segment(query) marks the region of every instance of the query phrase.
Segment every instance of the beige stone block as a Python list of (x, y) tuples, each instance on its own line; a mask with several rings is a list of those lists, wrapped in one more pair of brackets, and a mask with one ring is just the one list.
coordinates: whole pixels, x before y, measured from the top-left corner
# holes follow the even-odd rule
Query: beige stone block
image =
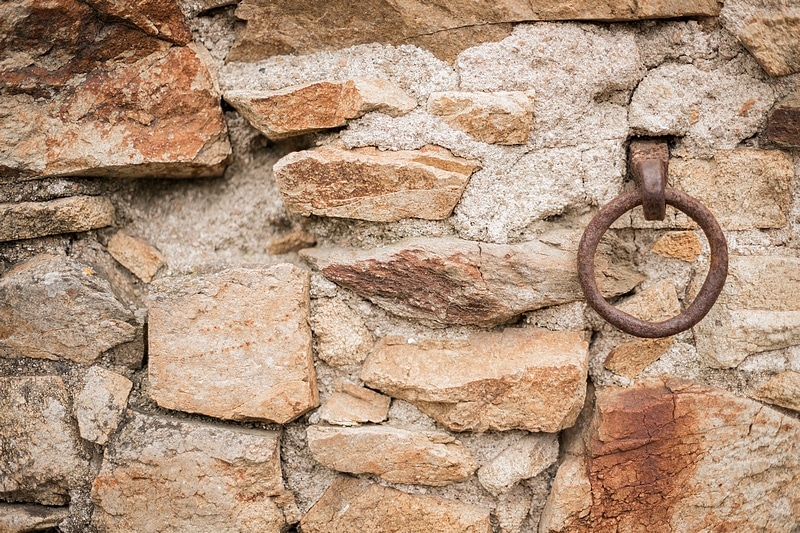
[(302, 249), (314, 246), (316, 243), (316, 238), (313, 234), (303, 231), (294, 231), (271, 240), (267, 248), (268, 254), (277, 255), (298, 251)]
[(90, 196), (75, 196), (43, 202), (27, 202), (0, 204), (0, 242), (35, 238), (50, 235), (81, 232), (108, 226), (113, 223), (115, 211), (113, 206), (107, 198)]
[(678, 231), (666, 233), (654, 243), (652, 249), (653, 252), (663, 256), (676, 258), (686, 262), (692, 262), (696, 261), (702, 251), (702, 247), (699, 239), (694, 231)]
[(380, 423), (387, 419), (391, 398), (366, 388), (346, 383), (339, 383), (336, 387), (336, 391), (329, 397), (320, 410), (320, 420), (333, 425), (350, 426), (371, 422)]
[(93, 366), (86, 372), (84, 385), (75, 401), (75, 412), (81, 437), (88, 440), (104, 446), (107, 442), (109, 435), (115, 432), (122, 418), (133, 383), (126, 377), (98, 366)]
[(494, 495), (498, 495), (506, 492), (520, 481), (534, 477), (557, 461), (559, 449), (557, 434), (529, 434), (509, 446), (488, 463), (480, 468), (477, 473), (481, 485)]
[(311, 331), (309, 325), (309, 273), (288, 264), (262, 268), (225, 270), (216, 274), (161, 279), (151, 285), (149, 304), (149, 363), (150, 397), (162, 407), (233, 420), (262, 420), (287, 423), (318, 405), (318, 394), (311, 350)]
[(466, 133), (477, 140), (484, 142), (505, 145), (526, 144), (530, 131), (533, 126), (533, 93), (517, 92), (452, 92), (431, 93), (427, 105), (428, 112), (442, 117), (447, 124)]
[(524, 429), (530, 431), (556, 432), (573, 425), (583, 404), (586, 391), (588, 348), (582, 332), (556, 332), (531, 328), (518, 329), (510, 328), (503, 331), (476, 333), (461, 341), (428, 340), (411, 343), (401, 338), (388, 338), (381, 340), (363, 366), (359, 376), (365, 384), (392, 396), (412, 403), (451, 431), (474, 431)]
[(0, 503), (0, 531), (11, 533), (16, 533), (38, 531), (49, 531), (56, 527), (69, 516), (69, 507), (53, 507), (25, 504), (14, 504)]
[(334, 298), (321, 298), (314, 301), (311, 319), (311, 326), (316, 340), (317, 356), (331, 366), (337, 367), (362, 363), (372, 348), (374, 340), (361, 317), (352, 310), (346, 303)]
[(796, 411), (800, 411), (800, 373), (792, 371), (785, 371), (775, 376), (759, 387), (753, 392), (753, 397), (762, 401)]
[(146, 283), (150, 282), (158, 271), (167, 264), (164, 257), (158, 250), (143, 239), (131, 236), (120, 230), (109, 241), (107, 246), (109, 252), (116, 260), (137, 277)]

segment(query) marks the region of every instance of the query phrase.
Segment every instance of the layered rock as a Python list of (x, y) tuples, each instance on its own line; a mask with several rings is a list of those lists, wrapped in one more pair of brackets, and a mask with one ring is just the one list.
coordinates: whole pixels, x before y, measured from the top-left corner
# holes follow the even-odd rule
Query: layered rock
[(307, 429), (308, 445), (316, 461), (329, 468), (342, 472), (357, 474), (374, 474), (387, 481), (397, 483), (440, 486), (466, 480), (477, 469), (477, 464), (470, 453), (454, 438), (447, 433), (414, 431), (387, 426), (332, 427), (311, 426)]
[(797, 525), (800, 514), (800, 422), (759, 404), (708, 386), (686, 381), (657, 379), (640, 383), (629, 389), (613, 387), (597, 390), (594, 413), (581, 432), (568, 445), (569, 453), (560, 467), (539, 525), (540, 532), (591, 531), (672, 531), (687, 532), (713, 528), (731, 531), (770, 531), (790, 533)]
[(311, 350), (311, 331), (309, 325), (309, 273), (287, 264), (269, 267), (229, 269), (216, 274), (162, 279), (152, 284), (149, 305), (149, 361), (150, 397), (162, 407), (227, 419), (242, 420), (253, 419), (287, 423), (318, 405), (318, 394)]
[(319, 412), (320, 420), (335, 425), (350, 426), (368, 422), (379, 423), (387, 419), (391, 400), (389, 397), (368, 389), (347, 383), (338, 383), (334, 392), (323, 405)]
[(35, 238), (50, 235), (81, 232), (108, 226), (113, 223), (115, 211), (113, 206), (107, 198), (91, 196), (74, 196), (42, 202), (25, 202), (0, 204), (0, 242)]
[(521, 480), (528, 479), (537, 475), (557, 461), (559, 448), (557, 434), (530, 434), (525, 436), (505, 449), (488, 463), (478, 470), (478, 477), (482, 486), (494, 494), (498, 495), (507, 491)]
[(800, 372), (790, 371), (785, 371), (773, 377), (761, 385), (754, 391), (753, 396), (760, 400), (789, 409), (800, 412)]
[(509, 329), (498, 332), (477, 333), (462, 341), (430, 340), (411, 343), (401, 338), (387, 338), (380, 341), (364, 364), (359, 376), (365, 384), (392, 396), (412, 403), (451, 431), (475, 431), (521, 429), (532, 431), (556, 432), (574, 424), (585, 398), (588, 357), (588, 346), (581, 332), (555, 332), (533, 328)]
[(143, 239), (130, 235), (120, 230), (108, 241), (108, 252), (123, 266), (137, 277), (146, 283), (150, 282), (158, 271), (166, 264), (164, 257), (158, 250)]
[(276, 432), (222, 426), (132, 412), (122, 429), (112, 440), (104, 455), (102, 467), (92, 486), (92, 499), (94, 503), (93, 523), (100, 532), (125, 530), (148, 531), (163, 531), (174, 529), (200, 531), (261, 531), (278, 533), (298, 518), (293, 496), (284, 488), (279, 458), (280, 434)]
[(92, 442), (103, 445), (107, 443), (110, 435), (115, 432), (122, 418), (133, 383), (124, 376), (98, 366), (94, 366), (86, 372), (84, 385), (75, 401), (75, 412), (81, 437)]
[(313, 150), (293, 152), (278, 161), (273, 168), (284, 202), (289, 210), (306, 216), (310, 214), (385, 222), (396, 221), (405, 218), (418, 218), (435, 220), (447, 218), (460, 198), (472, 172), (479, 167), (476, 161), (456, 157), (443, 148), (431, 146), (415, 151), (382, 152), (370, 147), (349, 150), (336, 146), (324, 146)]
[(670, 232), (665, 234), (654, 243), (652, 249), (653, 252), (663, 256), (676, 258), (686, 262), (694, 262), (699, 256), (702, 251), (702, 246), (699, 239), (694, 231), (681, 231), (679, 232)]
[[(488, 326), (500, 324), (526, 311), (582, 299), (575, 266), (576, 254), (570, 245), (566, 249), (536, 241), (512, 245), (487, 244), (447, 237), (443, 238), (413, 238), (372, 250), (359, 250), (343, 248), (318, 248), (302, 251), (301, 255), (319, 269), (325, 277), (355, 292), (397, 315), (429, 321), (435, 324), (473, 324)], [(596, 269), (600, 290), (607, 297), (628, 292), (642, 280), (641, 276), (615, 254), (623, 253), (618, 246), (599, 251), (596, 260)]]
[(173, 0), (136, 0), (132, 2), (125, 0), (87, 0), (85, 1), (100, 13), (109, 17), (118, 17), (128, 22), (148, 34), (182, 45), (188, 44), (192, 37), (191, 32), (180, 6)]
[(442, 117), (447, 124), (466, 133), (477, 140), (484, 142), (506, 145), (526, 144), (533, 124), (533, 94), (521, 92), (495, 92), (491, 93), (473, 92), (454, 92), (440, 92), (431, 94), (427, 104), (428, 113)]
[(776, 104), (771, 111), (766, 124), (764, 135), (767, 141), (777, 146), (788, 148), (796, 148), (800, 147), (800, 90), (796, 90), (788, 96)]

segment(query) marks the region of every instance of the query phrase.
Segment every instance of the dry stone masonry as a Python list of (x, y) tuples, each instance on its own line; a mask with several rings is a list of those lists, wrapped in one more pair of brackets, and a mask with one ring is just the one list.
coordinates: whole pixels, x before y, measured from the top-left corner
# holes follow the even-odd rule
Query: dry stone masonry
[[(0, 3), (0, 533), (234, 532), (315, 533), (500, 533), (685, 532), (798, 533), (800, 521), (800, 7), (786, 0), (433, 1), (187, 0), (7, 0)], [(730, 253), (728, 281), (712, 311), (692, 329), (666, 338), (640, 339), (616, 330), (588, 307), (578, 282), (576, 260), (581, 233), (599, 208), (635, 186), (628, 167), (630, 144), (653, 139), (669, 146), (668, 184), (705, 203), (724, 229)], [(664, 321), (690, 306), (707, 274), (710, 250), (704, 234), (688, 217), (669, 207), (664, 221), (646, 221), (638, 207), (618, 219), (602, 239), (594, 260), (598, 288), (614, 306), (645, 320)]]

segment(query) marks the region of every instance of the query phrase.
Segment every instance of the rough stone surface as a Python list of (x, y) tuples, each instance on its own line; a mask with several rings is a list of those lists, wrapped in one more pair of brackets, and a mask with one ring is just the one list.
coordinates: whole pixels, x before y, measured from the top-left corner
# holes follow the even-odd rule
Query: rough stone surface
[(382, 79), (356, 79), (343, 81), (319, 81), (297, 86), (292, 86), (276, 91), (226, 90), (224, 94), (224, 99), (230, 103), (257, 129), (270, 139), (275, 140), (345, 126), (348, 120), (359, 117), (374, 110), (394, 117), (407, 113), (417, 106), (417, 102), (392, 83)]
[(86, 231), (111, 225), (114, 220), (114, 208), (108, 198), (88, 196), (74, 196), (43, 202), (27, 202), (0, 204), (0, 242), (35, 238), (43, 236)]
[(298, 230), (283, 235), (272, 240), (269, 244), (267, 251), (273, 255), (278, 255), (298, 251), (301, 249), (311, 247), (316, 244), (316, 237), (312, 234), (304, 231)]
[(756, 389), (753, 394), (754, 397), (763, 401), (789, 409), (800, 411), (800, 372), (790, 371), (786, 371), (775, 376)]
[(725, 28), (732, 32), (756, 59), (766, 72), (773, 76), (782, 76), (800, 71), (800, 7), (793, 3), (780, 0), (760, 0), (756, 1), (738, 0), (726, 0), (724, 7), (720, 14), (720, 18)]
[(357, 523), (360, 532), (367, 533), (386, 533), (404, 531), (436, 531), (442, 533), (490, 533), (492, 529), (488, 509), (434, 496), (411, 494), (352, 477), (339, 476), (321, 498), (301, 520), (300, 527), (305, 533), (349, 533)]
[(772, 350), (776, 350), (800, 344), (800, 301), (797, 297), (800, 292), (800, 259), (794, 257), (753, 255), (755, 256), (731, 256), (727, 281), (720, 298), (704, 320), (693, 328), (698, 353), (707, 359), (708, 364), (719, 367), (736, 367), (750, 354)]
[(690, 263), (696, 261), (702, 251), (702, 247), (700, 241), (695, 232), (691, 231), (668, 232), (658, 239), (654, 244), (651, 250), (655, 253), (668, 257), (676, 258)]
[(441, 92), (431, 94), (427, 104), (427, 111), (434, 115), (442, 116), (444, 121), (451, 126), (465, 132), (478, 141), (505, 145), (526, 144), (533, 124), (533, 94), (518, 91), (485, 93), (479, 92)]
[(152, 284), (149, 305), (149, 361), (150, 397), (162, 407), (234, 420), (266, 420), (282, 423), (289, 422), (318, 405), (318, 394), (311, 350), (311, 331), (309, 325), (309, 273), (288, 264), (263, 268), (237, 268), (210, 275), (164, 278)]
[(369, 422), (380, 423), (387, 419), (391, 398), (368, 389), (347, 383), (339, 383), (335, 391), (323, 405), (320, 411), (320, 420), (333, 425), (351, 426)]
[[(3, 43), (0, 59), (0, 169), (6, 182), (46, 175), (134, 176), (184, 177), (220, 175), (230, 151), (226, 127), (219, 104), (219, 92), (208, 66), (208, 52), (193, 45), (177, 47), (125, 24), (104, 23), (92, 8), (76, 0), (27, 0), (0, 4), (0, 33)], [(147, 15), (147, 10), (127, 9), (129, 4), (111, 0), (98, 2), (109, 8), (117, 6), (129, 14)], [(144, 0), (139, 3), (169, 10), (166, 3)], [(162, 25), (158, 32), (163, 33), (169, 25)]]
[(585, 398), (588, 351), (582, 332), (554, 332), (532, 328), (509, 329), (498, 332), (477, 333), (462, 341), (429, 340), (412, 343), (400, 338), (388, 338), (381, 341), (364, 364), (359, 376), (366, 384), (394, 397), (409, 401), (450, 430), (459, 431), (475, 431), (521, 429), (536, 431), (556, 432), (574, 424)]
[(594, 413), (559, 470), (539, 527), (540, 532), (635, 530), (686, 532), (705, 530), (791, 532), (799, 524), (800, 510), (800, 423), (769, 408), (718, 389), (688, 381), (655, 379), (625, 389), (611, 387), (597, 390)]
[(489, 463), (481, 467), (477, 472), (481, 485), (491, 492), (496, 495), (507, 491), (521, 480), (534, 477), (558, 460), (559, 447), (557, 434), (531, 434), (524, 437), (504, 450)]
[[(514, 245), (484, 244), (447, 237), (410, 239), (376, 249), (362, 251), (343, 248), (318, 248), (302, 251), (301, 255), (319, 269), (326, 278), (361, 295), (397, 315), (427, 320), (437, 324), (475, 324), (489, 326), (502, 323), (526, 311), (582, 299), (575, 268), (575, 251), (535, 241)], [(599, 287), (605, 296), (619, 295), (629, 291), (641, 281), (641, 276), (620, 260), (617, 265), (611, 255), (598, 253), (596, 266)], [(620, 248), (611, 248), (618, 254)]]
[(135, 339), (139, 326), (133, 314), (117, 299), (110, 284), (90, 267), (68, 258), (42, 254), (5, 272), (0, 280), (0, 355), (7, 357), (26, 357), (68, 360), (84, 364), (91, 364), (105, 351)]
[(289, 210), (306, 216), (310, 214), (386, 222), (409, 218), (436, 220), (447, 218), (460, 198), (472, 172), (480, 165), (475, 161), (456, 157), (443, 148), (429, 146), (417, 151), (382, 152), (371, 148), (348, 150), (334, 146), (324, 146), (313, 150), (293, 152), (276, 163), (273, 170), (284, 201)]
[(63, 505), (70, 501), (70, 491), (79, 487), (89, 468), (89, 456), (81, 444), (76, 425), (71, 415), (71, 403), (69, 394), (61, 378), (52, 376), (0, 377), (0, 449), (2, 453), (0, 464), (0, 498), (9, 502), (35, 502), (47, 505)]
[(310, 426), (307, 430), (309, 448), (316, 461), (329, 468), (342, 472), (357, 474), (374, 474), (387, 481), (397, 483), (441, 486), (468, 479), (478, 466), (470, 453), (453, 437), (446, 433), (413, 431), (387, 426), (332, 427)]
[(124, 376), (98, 366), (94, 366), (87, 371), (84, 386), (75, 401), (75, 412), (81, 437), (87, 440), (103, 445), (107, 443), (109, 435), (116, 430), (122, 418), (133, 383)]
[(92, 485), (92, 499), (95, 503), (93, 522), (100, 532), (125, 530), (144, 531), (260, 531), (280, 533), (288, 522), (298, 519), (293, 497), (284, 487), (279, 458), (279, 433), (253, 429), (236, 428), (168, 418), (131, 412), (129, 419), (106, 450), (100, 472)]
[(158, 271), (166, 264), (164, 257), (158, 250), (143, 239), (129, 235), (123, 231), (119, 231), (108, 241), (108, 251), (116, 260), (137, 277), (146, 283), (150, 282)]
[(0, 503), (0, 531), (7, 533), (17, 533), (48, 530), (55, 528), (58, 524), (69, 516), (69, 509), (65, 507), (52, 507), (24, 504), (10, 504)]
[(335, 367), (358, 364), (364, 360), (371, 351), (373, 344), (373, 338), (360, 316), (353, 311), (349, 306), (340, 300), (333, 298), (321, 298), (314, 301), (311, 324), (316, 343), (317, 356), (328, 364)]
[(771, 111), (767, 121), (764, 136), (767, 141), (777, 146), (789, 148), (796, 148), (800, 147), (800, 90), (795, 90), (793, 93), (776, 104)]
[(87, 0), (86, 3), (105, 16), (121, 18), (132, 24), (146, 33), (182, 45), (188, 44), (191, 40), (191, 31), (177, 2), (173, 0), (136, 0), (132, 2), (128, 0)]

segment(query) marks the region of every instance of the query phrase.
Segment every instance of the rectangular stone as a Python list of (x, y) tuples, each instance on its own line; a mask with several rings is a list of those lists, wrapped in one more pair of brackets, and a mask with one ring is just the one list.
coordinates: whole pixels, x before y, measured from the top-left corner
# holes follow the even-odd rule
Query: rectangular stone
[(92, 196), (74, 196), (43, 202), (28, 202), (0, 204), (0, 242), (35, 238), (50, 235), (81, 232), (108, 226), (114, 222), (115, 209), (108, 198)]
[(346, 383), (338, 383), (335, 390), (321, 408), (319, 415), (322, 421), (334, 425), (351, 426), (369, 422), (380, 423), (387, 419), (391, 398), (366, 388)]

